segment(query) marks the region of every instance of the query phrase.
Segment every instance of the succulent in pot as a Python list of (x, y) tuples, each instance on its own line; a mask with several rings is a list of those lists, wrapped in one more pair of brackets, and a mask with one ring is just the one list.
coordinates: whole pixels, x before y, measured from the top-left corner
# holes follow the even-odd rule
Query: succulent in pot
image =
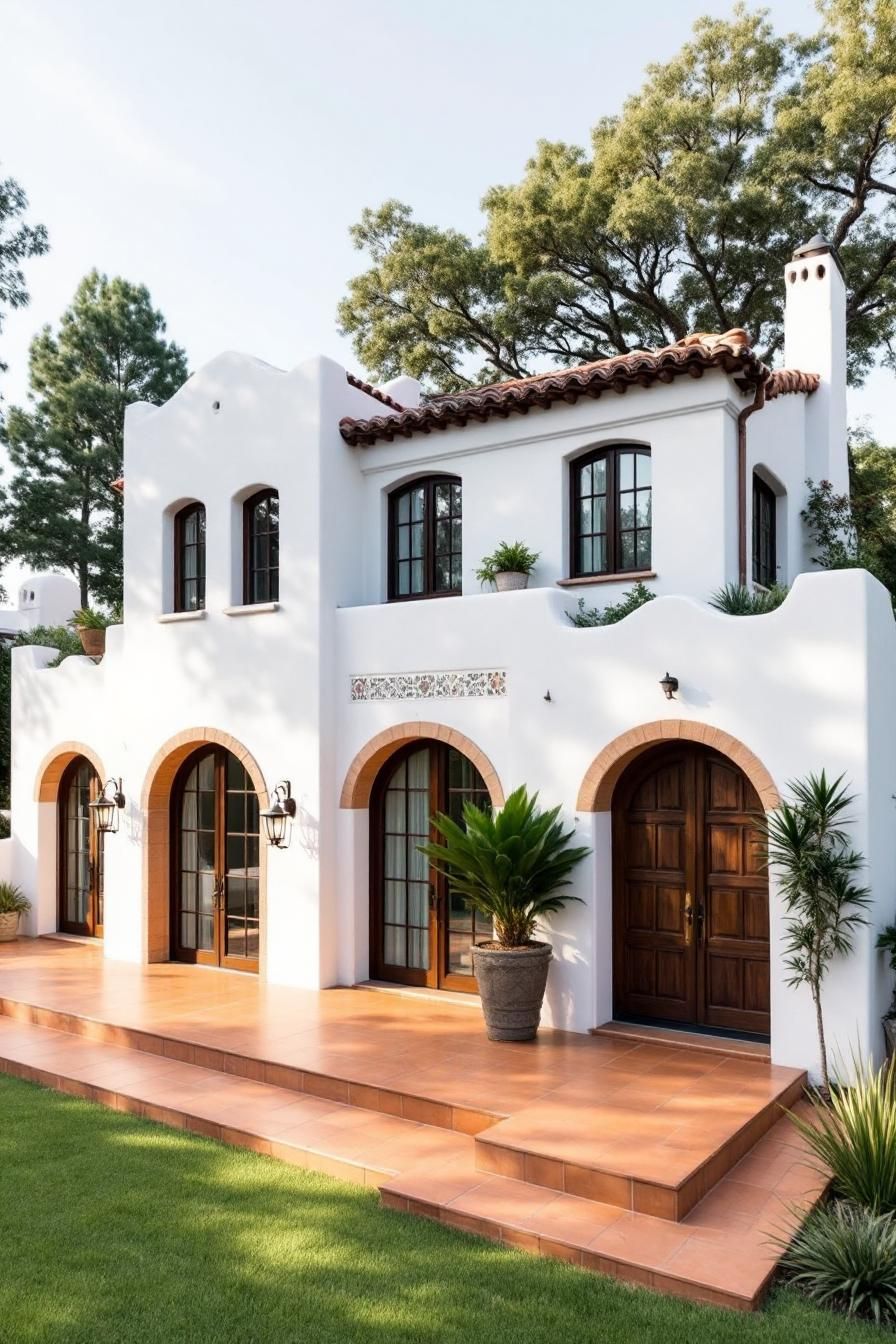
[[(882, 1020), (886, 1043), (888, 1058), (896, 1057), (896, 983), (894, 983), (892, 1000), (887, 1012)], [(887, 952), (891, 972), (896, 976), (896, 924), (890, 924), (878, 936), (876, 943), (877, 949)]]
[(518, 590), (527, 587), (529, 576), (534, 569), (539, 557), (539, 553), (533, 552), (522, 542), (507, 543), (502, 541), (489, 556), (484, 556), (475, 574), (481, 583), (493, 583), (498, 591)]
[(552, 952), (551, 945), (534, 938), (540, 917), (559, 911), (569, 901), (580, 900), (561, 891), (570, 884), (572, 870), (590, 853), (588, 847), (570, 845), (574, 832), (565, 830), (559, 819), (560, 806), (540, 812), (537, 797), (522, 786), (515, 790), (496, 814), (466, 802), (461, 825), (441, 812), (432, 817), (432, 828), (442, 839), (419, 846), (435, 869), (446, 876), (451, 890), (461, 896), (469, 908), (493, 920), (494, 940), (474, 946), (472, 953), (489, 1040), (524, 1041), (533, 1039), (537, 1032)]
[(101, 657), (105, 651), (106, 629), (116, 618), (86, 607), (75, 610), (68, 624), (78, 632), (84, 653), (91, 657)]
[(13, 941), (17, 935), (20, 915), (30, 910), (31, 906), (29, 901), (19, 887), (7, 882), (0, 882), (0, 942)]

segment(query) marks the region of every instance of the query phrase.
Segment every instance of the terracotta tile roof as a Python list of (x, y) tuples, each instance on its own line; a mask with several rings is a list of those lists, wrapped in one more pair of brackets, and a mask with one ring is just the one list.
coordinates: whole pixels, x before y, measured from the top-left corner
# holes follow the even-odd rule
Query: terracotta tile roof
[(113, 481), (108, 484), (108, 488), (117, 492), (123, 494), (124, 490), (124, 477), (122, 476)]
[(347, 382), (352, 386), (390, 407), (400, 411), (405, 410), (396, 400), (350, 372), (346, 372)]
[(768, 397), (796, 391), (811, 392), (818, 386), (818, 376), (786, 370), (773, 374), (752, 350), (746, 330), (736, 328), (723, 334), (695, 333), (672, 345), (649, 351), (635, 351), (571, 368), (490, 385), (461, 393), (440, 395), (415, 408), (401, 409), (395, 416), (379, 415), (364, 420), (346, 417), (339, 422), (342, 439), (354, 446), (369, 446), (381, 439), (388, 440), (496, 418), (507, 418), (511, 413), (526, 414), (533, 407), (546, 409), (559, 401), (573, 404), (582, 396), (597, 398), (605, 391), (624, 393), (629, 386), (649, 386), (657, 382), (668, 383), (682, 374), (698, 378), (708, 369), (721, 368), (746, 389), (765, 383)]

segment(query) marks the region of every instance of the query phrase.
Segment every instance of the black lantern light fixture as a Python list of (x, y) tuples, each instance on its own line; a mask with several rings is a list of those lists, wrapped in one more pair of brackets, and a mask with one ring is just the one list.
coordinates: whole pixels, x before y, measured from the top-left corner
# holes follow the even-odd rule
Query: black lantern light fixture
[(114, 833), (118, 831), (120, 813), (126, 802), (122, 789), (122, 782), (120, 778), (109, 778), (97, 797), (88, 804), (90, 814), (92, 815), (97, 833), (102, 834)]
[(679, 682), (677, 677), (670, 675), (668, 671), (659, 683), (662, 688), (666, 698), (670, 700), (674, 699), (675, 695), (679, 688)]
[(283, 849), (288, 847), (291, 836), (292, 822), (296, 814), (296, 802), (291, 793), (291, 785), (287, 779), (277, 784), (273, 792), (271, 805), (261, 811), (260, 815), (263, 821), (267, 841), (271, 846)]

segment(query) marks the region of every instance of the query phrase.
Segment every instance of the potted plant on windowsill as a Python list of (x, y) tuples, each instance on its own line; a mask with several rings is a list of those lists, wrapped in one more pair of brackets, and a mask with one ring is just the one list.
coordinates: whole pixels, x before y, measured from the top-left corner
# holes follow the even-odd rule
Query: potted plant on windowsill
[[(896, 1058), (896, 984), (894, 984), (892, 1000), (889, 1008), (882, 1021), (888, 1058)], [(879, 934), (876, 943), (877, 949), (887, 953), (891, 972), (896, 976), (896, 924), (891, 924)]]
[(534, 569), (540, 554), (533, 552), (521, 542), (507, 543), (502, 541), (491, 554), (483, 558), (475, 574), (481, 583), (493, 583), (498, 591), (507, 591), (523, 589), (527, 587), (529, 576)]
[(522, 786), (509, 795), (502, 809), (495, 814), (465, 802), (462, 826), (441, 812), (431, 822), (443, 843), (431, 842), (419, 847), (437, 871), (446, 876), (451, 890), (461, 895), (468, 907), (493, 920), (494, 940), (473, 946), (472, 955), (489, 1039), (495, 1041), (525, 1041), (534, 1039), (538, 1028), (552, 950), (550, 945), (534, 938), (539, 918), (580, 898), (560, 893), (570, 882), (570, 874), (589, 853), (589, 848), (570, 845), (574, 831), (565, 831), (558, 819), (560, 806), (543, 813), (537, 809), (537, 797)]
[(0, 882), (0, 942), (13, 941), (17, 935), (20, 916), (30, 910), (30, 903), (19, 887), (7, 882)]
[(83, 652), (90, 657), (102, 657), (105, 651), (106, 631), (107, 627), (114, 622), (115, 618), (86, 607), (74, 611), (69, 623), (80, 637)]

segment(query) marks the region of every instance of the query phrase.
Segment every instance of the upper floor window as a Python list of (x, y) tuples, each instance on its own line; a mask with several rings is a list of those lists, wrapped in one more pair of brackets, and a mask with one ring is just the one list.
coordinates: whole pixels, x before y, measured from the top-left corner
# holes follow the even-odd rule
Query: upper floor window
[(266, 488), (252, 496), (244, 503), (244, 604), (250, 604), (279, 601), (279, 499), (277, 491)]
[(179, 511), (175, 517), (174, 537), (175, 553), (174, 576), (174, 610), (180, 612), (200, 610), (205, 608), (206, 542), (206, 515), (204, 506), (199, 503), (192, 503)]
[(394, 491), (389, 498), (389, 600), (458, 594), (462, 588), (462, 487), (459, 479), (447, 476), (437, 476), (416, 480)]
[(571, 576), (576, 577), (649, 570), (651, 565), (652, 508), (651, 503), (651, 458), (649, 449), (625, 446), (599, 449), (571, 463)]
[(754, 472), (753, 479), (752, 504), (753, 581), (768, 588), (777, 581), (776, 534), (776, 495), (768, 483)]

